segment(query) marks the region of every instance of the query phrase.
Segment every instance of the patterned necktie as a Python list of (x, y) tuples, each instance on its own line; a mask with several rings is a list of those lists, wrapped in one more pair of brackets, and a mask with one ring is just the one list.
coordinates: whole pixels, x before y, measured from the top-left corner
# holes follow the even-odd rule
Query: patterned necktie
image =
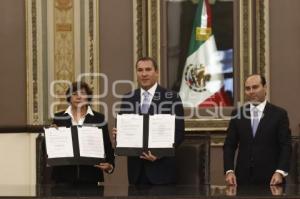
[(148, 111), (150, 104), (150, 93), (146, 91), (143, 93), (144, 99), (141, 106), (141, 113), (143, 114), (147, 114), (148, 112)]
[(258, 110), (259, 109), (255, 108), (253, 110), (253, 115), (252, 126), (252, 130), (253, 136), (254, 138), (258, 127), (259, 121), (258, 114)]

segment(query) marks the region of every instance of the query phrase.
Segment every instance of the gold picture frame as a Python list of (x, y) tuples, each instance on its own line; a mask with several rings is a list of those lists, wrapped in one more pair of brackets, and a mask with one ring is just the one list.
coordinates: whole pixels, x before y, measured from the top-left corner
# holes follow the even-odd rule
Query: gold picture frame
[[(269, 69), (268, 40), (269, 36), (268, 29), (268, 12), (269, 0), (232, 0), (234, 7), (234, 48), (236, 53), (234, 57), (234, 65), (238, 66), (234, 71), (235, 81), (234, 79), (236, 97), (241, 104), (245, 100), (243, 87), (245, 78), (250, 74), (255, 73), (263, 74), (269, 80)], [(133, 3), (133, 57), (134, 64), (138, 57), (145, 56), (150, 56), (157, 60), (161, 73), (165, 72), (166, 59), (164, 50), (166, 37), (162, 32), (166, 32), (166, 28), (163, 24), (165, 15), (163, 8), (163, 4), (168, 0), (134, 0)], [(235, 107), (231, 107), (228, 111), (228, 117), (224, 118), (208, 118), (204, 117), (198, 118), (185, 119), (186, 128), (186, 132), (214, 132), (216, 133), (225, 131), (228, 125), (231, 110)], [(160, 82), (163, 86), (165, 82), (161, 75)]]

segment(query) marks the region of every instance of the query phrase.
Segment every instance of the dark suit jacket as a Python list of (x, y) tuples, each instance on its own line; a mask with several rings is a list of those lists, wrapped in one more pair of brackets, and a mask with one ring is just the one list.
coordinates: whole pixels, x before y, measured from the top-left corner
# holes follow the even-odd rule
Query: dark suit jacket
[[(103, 181), (103, 172), (99, 169), (93, 166), (81, 165), (73, 166), (57, 166), (53, 167), (51, 176), (55, 183), (62, 183), (73, 184), (75, 183), (80, 184), (84, 184), (95, 183)], [(106, 158), (106, 162), (110, 163), (110, 164), (114, 165), (114, 154), (111, 143), (108, 130), (107, 124), (105, 121), (104, 115), (100, 113), (93, 111), (94, 115), (87, 114), (84, 121), (84, 125), (91, 126), (96, 126), (102, 129), (103, 133), (104, 145)], [(56, 114), (53, 120), (53, 124), (55, 124), (60, 127), (64, 126), (68, 127), (72, 126), (71, 117), (64, 111)]]
[[(283, 109), (267, 102), (263, 114), (256, 132), (255, 137), (253, 137), (252, 132), (250, 112), (250, 106), (248, 105), (234, 111), (232, 115), (233, 117), (230, 122), (227, 131), (227, 136), (224, 145), (224, 171), (230, 170), (234, 170), (237, 177), (237, 184), (269, 184), (272, 176), (277, 168), (278, 169), (288, 172), (289, 170), (289, 164), (291, 152), (291, 134), (289, 128), (289, 122), (287, 112)], [(238, 148), (238, 155), (235, 170), (234, 167), (234, 159), (237, 146)]]
[[(137, 184), (141, 172), (145, 172), (141, 175), (146, 175), (149, 180), (152, 184), (170, 184), (176, 182), (176, 165), (174, 157), (163, 157), (153, 162), (150, 162), (146, 160), (143, 160), (138, 157), (128, 157), (128, 176), (130, 184)], [(182, 103), (180, 98), (178, 94), (174, 92), (165, 89), (158, 85), (149, 108), (148, 114), (152, 115), (155, 114), (171, 114), (176, 115), (175, 128), (175, 147), (179, 145), (183, 141), (184, 137), (184, 121), (183, 117), (184, 115)], [(140, 89), (136, 89), (136, 90), (124, 96), (122, 100), (121, 110), (120, 113), (122, 114), (127, 113), (141, 114), (140, 107)]]

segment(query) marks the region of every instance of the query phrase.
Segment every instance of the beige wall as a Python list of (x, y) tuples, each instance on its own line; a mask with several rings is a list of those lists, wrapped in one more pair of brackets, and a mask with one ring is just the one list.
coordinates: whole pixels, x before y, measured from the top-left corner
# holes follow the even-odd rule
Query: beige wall
[[(291, 127), (294, 135), (299, 135), (299, 130), (298, 125), (300, 122), (299, 106), (300, 92), (300, 49), (299, 45), (300, 25), (299, 19), (300, 15), (298, 11), (300, 4), (300, 0), (270, 0), (270, 61), (271, 65), (270, 74), (270, 78), (271, 101), (287, 109), (291, 120)], [(17, 125), (26, 123), (26, 76), (25, 53), (25, 5), (23, 0), (0, 0), (0, 7), (0, 89), (2, 93), (0, 105), (1, 112), (0, 117), (0, 125)], [(109, 87), (114, 80), (123, 79), (133, 79), (132, 62), (132, 53), (133, 49), (132, 42), (132, 0), (100, 0), (100, 63), (101, 71), (107, 75), (109, 79)], [(212, 148), (212, 183), (222, 184), (222, 148)], [(113, 175), (106, 177), (107, 183), (120, 184), (127, 183), (126, 164), (126, 159), (117, 157), (116, 167), (116, 171)], [(108, 96), (102, 100), (110, 105), (120, 99), (112, 97), (111, 91)], [(108, 117), (111, 129), (114, 120), (110, 112)], [(118, 93), (123, 93), (127, 90), (126, 86), (121, 86)], [(3, 161), (5, 157), (0, 154), (0, 161)], [(10, 169), (15, 169), (13, 165)], [(15, 142), (11, 140), (12, 145)]]
[(26, 124), (26, 76), (25, 53), (25, 1), (15, 0), (0, 0), (0, 22), (1, 26), (0, 31), (0, 89), (1, 95), (0, 108), (1, 112), (0, 117), (0, 125), (9, 125)]
[[(122, 100), (119, 98), (113, 97), (112, 90), (112, 85), (115, 80), (133, 80), (133, 74), (132, 66), (133, 58), (133, 40), (132, 35), (133, 31), (132, 24), (132, 0), (101, 0), (100, 5), (100, 71), (108, 76), (109, 88), (108, 96), (102, 100), (108, 104), (108, 107), (112, 107), (113, 103)], [(116, 168), (113, 175), (106, 176), (106, 182), (116, 184), (127, 184), (127, 175), (126, 158), (122, 157), (116, 157)], [(120, 84), (117, 88), (117, 92), (120, 96), (128, 91), (128, 86)], [(108, 114), (109, 112), (108, 118), (110, 129), (114, 126), (114, 120), (112, 113), (109, 108)]]
[(300, 112), (299, 114), (300, 106), (300, 64), (300, 14), (299, 10), (300, 6), (300, 0), (286, 0), (282, 1), (278, 0), (270, 0), (270, 54), (271, 58), (270, 63), (270, 79), (271, 101), (274, 103), (287, 109), (289, 115), (291, 128), (294, 135), (300, 135), (300, 130), (298, 126), (300, 123)]

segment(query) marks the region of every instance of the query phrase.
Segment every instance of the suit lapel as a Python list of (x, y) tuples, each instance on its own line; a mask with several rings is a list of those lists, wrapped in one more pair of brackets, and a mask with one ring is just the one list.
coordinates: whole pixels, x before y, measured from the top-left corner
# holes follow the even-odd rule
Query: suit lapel
[(244, 109), (241, 114), (242, 114), (243, 121), (244, 125), (242, 126), (245, 126), (245, 132), (248, 136), (249, 137), (253, 139), (252, 129), (251, 120), (250, 105), (251, 104), (247, 104), (244, 108)]
[[(131, 103), (133, 104), (134, 108), (134, 113), (139, 114), (141, 114), (141, 102), (142, 104), (141, 99), (141, 89), (139, 88), (135, 90), (134, 95), (132, 98), (132, 102)], [(136, 105), (137, 101), (139, 103), (138, 106)]]
[(156, 89), (150, 105), (148, 113), (152, 115), (155, 114), (159, 113), (158, 112), (158, 108), (161, 101), (162, 90), (160, 86), (158, 85)]
[(72, 126), (72, 120), (70, 115), (66, 113), (63, 113), (63, 117), (65, 117), (65, 119), (63, 120), (59, 120), (61, 121), (63, 126), (69, 127)]
[(83, 124), (89, 124), (94, 123), (93, 120), (93, 119), (92, 115), (88, 114), (85, 116), (85, 118)]

